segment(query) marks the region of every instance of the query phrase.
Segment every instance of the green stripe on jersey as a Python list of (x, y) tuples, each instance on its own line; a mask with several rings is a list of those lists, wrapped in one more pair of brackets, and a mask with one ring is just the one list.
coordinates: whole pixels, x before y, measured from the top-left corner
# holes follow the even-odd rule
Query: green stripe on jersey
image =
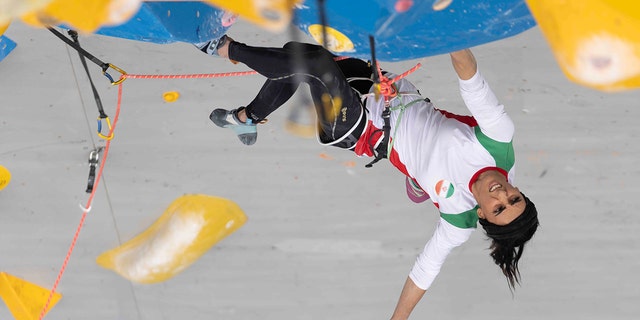
[(478, 219), (477, 212), (478, 205), (472, 209), (461, 213), (455, 214), (440, 213), (440, 216), (445, 220), (456, 227), (465, 229), (472, 228), (476, 228)]
[(515, 161), (515, 156), (512, 142), (505, 143), (496, 141), (486, 136), (481, 130), (479, 126), (475, 126), (475, 132), (476, 136), (480, 143), (490, 154), (494, 159), (496, 163), (496, 167), (501, 168), (508, 172), (509, 172), (514, 165)]

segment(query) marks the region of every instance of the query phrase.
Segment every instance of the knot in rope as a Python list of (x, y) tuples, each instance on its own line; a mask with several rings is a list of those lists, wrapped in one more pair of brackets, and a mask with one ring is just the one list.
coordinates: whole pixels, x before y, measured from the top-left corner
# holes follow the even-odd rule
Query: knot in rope
[(380, 93), (381, 94), (386, 98), (392, 98), (396, 96), (397, 96), (397, 90), (395, 86), (393, 85), (396, 79), (390, 79), (385, 76), (381, 76), (380, 79), (379, 89)]
[(408, 75), (414, 72), (422, 66), (419, 62), (415, 66), (401, 74), (391, 79), (383, 75), (381, 70), (378, 64), (377, 68), (380, 81), (378, 85), (379, 93), (383, 95), (386, 100), (396, 97), (398, 93), (397, 89), (394, 85), (395, 82), (406, 77)]

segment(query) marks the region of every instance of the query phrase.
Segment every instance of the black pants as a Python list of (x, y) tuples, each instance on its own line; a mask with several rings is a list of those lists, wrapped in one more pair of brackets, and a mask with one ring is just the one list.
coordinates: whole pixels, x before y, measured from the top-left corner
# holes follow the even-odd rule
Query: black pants
[[(268, 78), (253, 101), (246, 106), (247, 115), (255, 122), (264, 119), (290, 99), (303, 81), (309, 85), (318, 118), (318, 131), (321, 142), (344, 148), (353, 148), (365, 125), (363, 108), (358, 94), (347, 81), (347, 77), (370, 77), (371, 71), (366, 62), (356, 59), (334, 60), (335, 56), (320, 46), (289, 41), (283, 48), (252, 47), (238, 42), (231, 42), (229, 48), (229, 58), (243, 63)], [(371, 82), (364, 84), (367, 90), (371, 86)]]

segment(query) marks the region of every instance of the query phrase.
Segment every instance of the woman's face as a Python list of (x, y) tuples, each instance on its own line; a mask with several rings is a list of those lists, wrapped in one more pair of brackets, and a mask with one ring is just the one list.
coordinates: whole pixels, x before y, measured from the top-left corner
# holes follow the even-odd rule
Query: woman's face
[(478, 217), (497, 225), (504, 225), (508, 224), (522, 214), (526, 206), (524, 198), (518, 189), (507, 182), (506, 176), (497, 171), (491, 170), (482, 173), (472, 185), (472, 192), (479, 206), (477, 211)]

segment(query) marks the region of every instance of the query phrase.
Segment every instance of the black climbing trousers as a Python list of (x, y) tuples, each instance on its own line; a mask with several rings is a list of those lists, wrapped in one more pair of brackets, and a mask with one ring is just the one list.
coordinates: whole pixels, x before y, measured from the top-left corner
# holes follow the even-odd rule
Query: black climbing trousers
[(334, 55), (320, 46), (295, 42), (289, 42), (281, 48), (252, 47), (235, 41), (229, 44), (229, 58), (242, 63), (268, 78), (253, 101), (246, 106), (247, 115), (255, 122), (264, 119), (290, 99), (303, 81), (309, 85), (318, 120), (318, 132), (321, 143), (344, 148), (352, 148), (366, 125), (363, 108), (359, 95), (349, 84), (346, 77), (370, 77), (371, 71), (367, 62), (357, 59), (348, 59), (336, 61)]

